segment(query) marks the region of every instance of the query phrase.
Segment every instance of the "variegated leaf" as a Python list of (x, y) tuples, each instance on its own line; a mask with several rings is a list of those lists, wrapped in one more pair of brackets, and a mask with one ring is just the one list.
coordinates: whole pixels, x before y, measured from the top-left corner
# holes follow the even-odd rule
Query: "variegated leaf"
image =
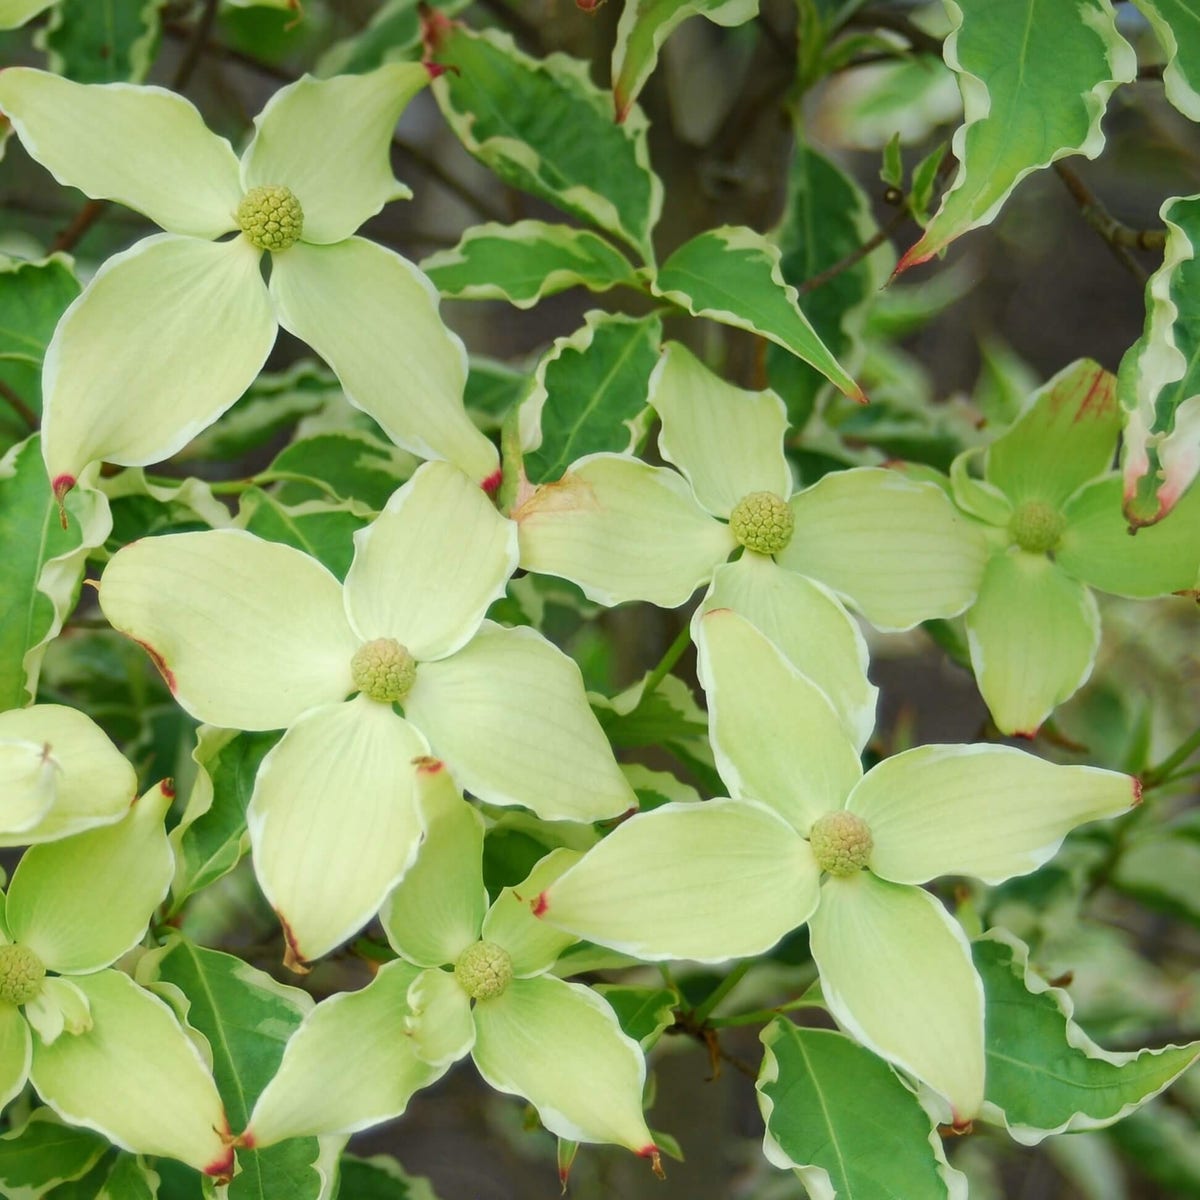
[(83, 83), (142, 82), (152, 65), (161, 37), (159, 11), (167, 0), (58, 0), (45, 29), (36, 41), (48, 54), (48, 68), (55, 73)]
[(953, 150), (960, 164), (955, 178), (922, 238), (901, 259), (898, 272), (931, 258), (963, 233), (992, 221), (1017, 184), (1030, 173), (1070, 154), (1096, 158), (1105, 145), (1101, 122), (1109, 97), (1118, 83), (1132, 81), (1138, 68), (1133, 50), (1117, 31), (1110, 0), (945, 0), (955, 25), (944, 46), (945, 61), (957, 73), (964, 103), (964, 121), (953, 137)]
[(1178, 110), (1195, 121), (1200, 121), (1200, 13), (1193, 0), (1133, 0), (1136, 6), (1150, 23), (1163, 46), (1166, 56), (1163, 78), (1167, 97)]

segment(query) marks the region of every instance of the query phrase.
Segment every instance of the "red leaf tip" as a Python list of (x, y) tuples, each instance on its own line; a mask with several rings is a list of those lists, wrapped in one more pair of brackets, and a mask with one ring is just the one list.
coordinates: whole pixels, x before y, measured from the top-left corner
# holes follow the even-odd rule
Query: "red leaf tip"
[(429, 775), (433, 775), (438, 773), (444, 769), (444, 765), (443, 761), (435, 757), (426, 755), (417, 757), (412, 760), (412, 764), (416, 767), (418, 773)]
[(544, 890), (535, 899), (531, 901), (531, 910), (534, 916), (539, 918), (543, 916), (549, 907), (547, 894)]
[(221, 1157), (215, 1160), (203, 1168), (203, 1174), (212, 1177), (218, 1184), (226, 1184), (232, 1179), (235, 1162), (235, 1151), (231, 1142), (226, 1147)]
[(1131, 777), (1133, 798), (1131, 803), (1131, 807), (1137, 807), (1143, 802), (1143, 783), (1139, 777)]
[(52, 488), (58, 507), (60, 522), (63, 529), (68, 528), (68, 518), (65, 506), (65, 499), (67, 495), (76, 485), (76, 477), (65, 473), (54, 478), (52, 482)]
[(637, 1156), (650, 1159), (653, 1174), (660, 1179), (665, 1180), (666, 1174), (662, 1164), (661, 1155), (658, 1147), (652, 1143), (635, 1150)]
[(480, 486), (485, 493), (491, 497), (494, 497), (499, 488), (503, 478), (503, 472), (501, 468), (497, 469), (480, 482)]

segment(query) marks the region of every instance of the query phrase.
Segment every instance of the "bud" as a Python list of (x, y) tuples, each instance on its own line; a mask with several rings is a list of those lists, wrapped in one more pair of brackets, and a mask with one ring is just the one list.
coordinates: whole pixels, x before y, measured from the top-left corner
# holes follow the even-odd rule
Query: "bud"
[(459, 958), (454, 968), (454, 974), (459, 983), (471, 998), (478, 1001), (497, 997), (505, 991), (513, 976), (511, 956), (502, 947), (490, 942), (480, 941), (467, 948)]
[(737, 542), (748, 550), (765, 555), (776, 554), (788, 545), (794, 530), (794, 515), (787, 502), (774, 493), (762, 491), (748, 494), (739, 501), (731, 513), (730, 528)]
[(1014, 542), (1022, 549), (1035, 554), (1048, 553), (1056, 548), (1066, 527), (1066, 519), (1053, 507), (1041, 501), (1030, 501), (1018, 506), (1010, 520), (1009, 532)]
[(30, 1002), (39, 995), (46, 972), (43, 964), (34, 952), (27, 947), (15, 944), (0, 946), (0, 999), (14, 1005), (20, 1005)]
[(258, 186), (250, 189), (241, 200), (236, 211), (237, 223), (253, 245), (262, 250), (278, 252), (288, 249), (300, 238), (303, 230), (303, 211), (297, 198), (288, 188), (281, 186)]
[(809, 836), (810, 845), (818, 865), (824, 871), (834, 876), (845, 877), (852, 875), (866, 866), (873, 848), (873, 839), (867, 824), (862, 818), (851, 812), (840, 810), (824, 814), (812, 826)]
[(411, 689), (415, 680), (417, 664), (405, 646), (391, 638), (380, 638), (363, 644), (354, 655), (351, 662), (352, 681), (355, 687), (369, 698), (382, 703), (401, 702)]

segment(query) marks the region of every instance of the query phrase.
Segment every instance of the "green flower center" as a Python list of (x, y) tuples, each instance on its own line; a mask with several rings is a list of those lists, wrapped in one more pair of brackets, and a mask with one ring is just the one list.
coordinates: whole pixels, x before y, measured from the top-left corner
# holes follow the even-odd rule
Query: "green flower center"
[(0, 946), (0, 999), (15, 1005), (24, 1004), (38, 997), (46, 972), (44, 965), (34, 952), (27, 947), (15, 944)]
[(873, 839), (867, 824), (860, 816), (844, 810), (827, 813), (814, 822), (809, 835), (810, 845), (819, 867), (830, 874), (841, 877), (852, 875), (866, 866), (873, 847)]
[(361, 645), (350, 662), (354, 687), (372, 700), (388, 704), (402, 700), (410, 691), (415, 680), (417, 665), (407, 648), (393, 638), (379, 638)]
[(794, 515), (787, 502), (774, 493), (763, 491), (748, 494), (739, 501), (731, 513), (730, 528), (737, 542), (748, 550), (765, 555), (772, 555), (782, 550), (790, 542), (794, 529)]
[(469, 947), (462, 953), (454, 967), (454, 975), (467, 994), (474, 1000), (487, 1000), (498, 996), (504, 992), (513, 977), (513, 969), (510, 955), (501, 947), (491, 942), (481, 941)]
[(1015, 543), (1022, 549), (1032, 553), (1048, 553), (1056, 548), (1066, 527), (1066, 518), (1050, 505), (1040, 501), (1029, 501), (1018, 507), (1010, 520), (1009, 533)]
[(303, 211), (297, 198), (287, 187), (274, 185), (253, 187), (244, 195), (236, 211), (236, 219), (240, 227), (252, 244), (262, 250), (278, 252), (288, 249), (300, 238), (303, 230)]

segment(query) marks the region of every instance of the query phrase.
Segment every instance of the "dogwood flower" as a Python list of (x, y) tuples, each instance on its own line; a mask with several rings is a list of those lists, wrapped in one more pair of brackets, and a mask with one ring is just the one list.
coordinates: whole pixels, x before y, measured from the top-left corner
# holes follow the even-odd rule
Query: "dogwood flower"
[(258, 1101), (243, 1142), (260, 1146), (301, 1134), (350, 1132), (400, 1114), (413, 1094), (468, 1054), (491, 1087), (525, 1098), (536, 1107), (544, 1125), (560, 1137), (576, 1141), (617, 1143), (653, 1159), (658, 1153), (641, 1111), (646, 1068), (638, 1043), (623, 1033), (610, 1007), (592, 990), (548, 974), (562, 950), (577, 940), (534, 919), (527, 902), (580, 857), (577, 852), (560, 848), (541, 860), (522, 884), (503, 890), (489, 909), (482, 874), (483, 826), (478, 814), (460, 798), (441, 762), (427, 758), (418, 767), (418, 791), (427, 833), (415, 864), (390, 897), (381, 914), (388, 939), (401, 958), (383, 967), (366, 989), (319, 1004), (290, 1040), (279, 1071)]
[[(393, 62), (367, 74), (318, 80), (307, 76), (277, 92), (255, 120), (255, 132), (239, 162), (228, 142), (209, 131), (190, 102), (161, 88), (122, 84), (84, 85), (35, 69), (9, 68), (0, 75), (0, 105), (29, 154), (63, 183), (134, 208), (166, 229), (108, 260), (64, 314), (45, 356), (43, 451), (56, 492), (61, 498), (87, 464), (98, 459), (140, 466), (168, 458), (233, 404), (261, 370), (281, 325), (316, 350), (336, 372), (350, 401), (371, 415), (397, 444), (425, 458), (448, 458), (480, 481), (492, 479), (497, 452), (469, 421), (462, 403), (467, 369), (464, 347), (438, 318), (436, 290), (416, 267), (391, 251), (353, 235), (362, 223), (393, 199), (411, 194), (392, 176), (387, 151), (398, 114), (429, 79), (421, 64)], [(261, 277), (264, 251), (270, 256), (270, 284)]]
[[(982, 524), (991, 547), (976, 601), (965, 614), (970, 653), (977, 683), (996, 724), (1003, 732), (1033, 736), (1045, 718), (1088, 680), (1099, 645), (1101, 620), (1091, 588), (1127, 597), (1152, 597), (1195, 588), (1200, 565), (1200, 490), (1187, 494), (1167, 520), (1129, 535), (1122, 512), (1122, 483), (1112, 465), (1122, 419), (1114, 377), (1092, 361), (1082, 360), (1064, 369), (1033, 396), (1020, 418), (985, 450), (964, 452), (954, 463), (951, 474), (952, 492), (961, 509)], [(982, 479), (970, 476), (969, 467), (980, 453), (983, 457)]]
[(706, 613), (700, 658), (717, 766), (733, 797), (694, 804), (671, 803), (621, 824), (537, 898), (533, 910), (557, 928), (641, 958), (716, 961), (762, 954), (792, 929), (808, 921), (825, 1002), (841, 1025), (872, 1050), (928, 1085), (949, 1104), (949, 1116), (959, 1126), (971, 1120), (982, 1104), (984, 1080), (983, 992), (961, 927), (920, 885), (940, 875), (969, 875), (991, 884), (1031, 871), (1051, 857), (1068, 831), (1083, 822), (1124, 812), (1139, 799), (1136, 780), (1097, 768), (1054, 765), (1012, 748), (988, 746), (922, 746), (887, 759), (866, 773), (826, 697), (755, 628), (731, 610)]
[(120, 822), (26, 851), (13, 875), (0, 922), (0, 1106), (8, 1103), (30, 1080), (43, 1101), (68, 1122), (97, 1129), (117, 1145), (137, 1153), (175, 1157), (213, 1176), (228, 1177), (234, 1160), (224, 1110), (210, 1071), (166, 1004), (110, 965), (140, 941), (156, 908), (167, 893), (175, 866), (163, 823), (174, 792), (162, 783), (131, 805)]
[(771, 637), (794, 663), (826, 691), (861, 745), (873, 727), (876, 691), (866, 679), (867, 651), (857, 627), (834, 594), (847, 600), (880, 629), (905, 629), (922, 620), (961, 612), (974, 599), (985, 554), (983, 539), (932, 484), (914, 482), (893, 471), (873, 468), (842, 471), (796, 493), (784, 449), (786, 407), (773, 391), (746, 391), (720, 380), (680, 344), (669, 344), (651, 379), (649, 400), (661, 419), (660, 454), (680, 470), (650, 466), (625, 455), (602, 453), (579, 459), (558, 482), (541, 486), (512, 512), (520, 527), (521, 567), (567, 578), (604, 605), (643, 599), (669, 608), (683, 604), (701, 583), (711, 584), (697, 612), (734, 607)]
[(20, 846), (51, 841), (116, 821), (125, 815), (138, 789), (134, 769), (91, 718), (74, 709), (62, 705), (44, 704), (0, 713), (0, 846)]
[(433, 751), (446, 760), (462, 786), (493, 805), (526, 805), (544, 818), (588, 821), (618, 815), (637, 804), (586, 701), (580, 671), (569, 658), (530, 628), (505, 629), (483, 619), (517, 564), (516, 532), (476, 484), (447, 462), (426, 463), (394, 494), (378, 518), (355, 535), (355, 553), (344, 587), (321, 564), (300, 551), (234, 529), (156, 536), (128, 545), (113, 557), (100, 582), (100, 605), (113, 626), (147, 647), (180, 705), (201, 721), (230, 729), (288, 731), (261, 764), (246, 816), (259, 883), (283, 921), (291, 960), (295, 965), (323, 954), (369, 920), (412, 862), (422, 830), (412, 798), (414, 760)]

